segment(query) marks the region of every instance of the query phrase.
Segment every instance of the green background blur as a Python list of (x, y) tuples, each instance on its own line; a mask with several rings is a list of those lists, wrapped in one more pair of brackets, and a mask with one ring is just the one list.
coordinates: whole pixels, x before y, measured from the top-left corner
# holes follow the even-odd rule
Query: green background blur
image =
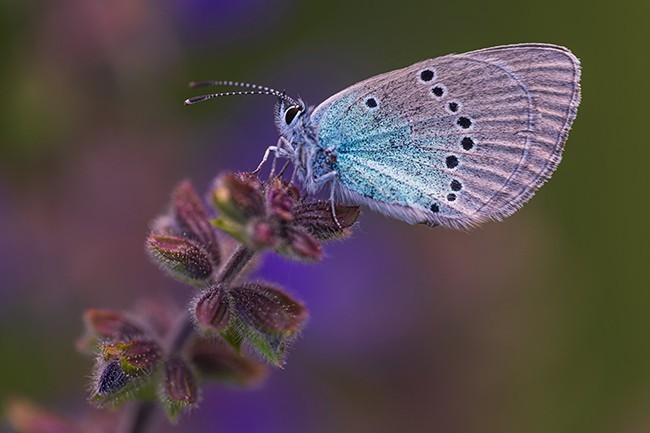
[(650, 94), (650, 4), (647, 0), (599, 1), (326, 1), (70, 0), (48, 1), (1, 0), (0, 15), (0, 399), (20, 394), (68, 415), (85, 411), (85, 381), (92, 363), (74, 351), (74, 341), (81, 332), (81, 313), (89, 307), (129, 308), (139, 299), (154, 295), (183, 302), (192, 292), (161, 276), (142, 251), (148, 222), (165, 207), (169, 191), (181, 178), (190, 178), (201, 192), (219, 170), (250, 170), (277, 137), (272, 119), (273, 98), (257, 97), (228, 98), (187, 108), (181, 101), (192, 94), (184, 85), (194, 79), (235, 79), (271, 85), (314, 105), (356, 81), (430, 57), (517, 42), (549, 42), (567, 46), (583, 61), (583, 98), (559, 170), (528, 205), (503, 223), (491, 223), (469, 233), (410, 226), (366, 212), (353, 238), (327, 247), (325, 263), (307, 266), (270, 258), (260, 272), (266, 278), (282, 282), (308, 303), (313, 317), (283, 371), (274, 371), (263, 389), (246, 392), (210, 387), (200, 409), (172, 428), (161, 422), (157, 431), (412, 432), (640, 433), (650, 431), (650, 304), (648, 199), (650, 148), (647, 132)]

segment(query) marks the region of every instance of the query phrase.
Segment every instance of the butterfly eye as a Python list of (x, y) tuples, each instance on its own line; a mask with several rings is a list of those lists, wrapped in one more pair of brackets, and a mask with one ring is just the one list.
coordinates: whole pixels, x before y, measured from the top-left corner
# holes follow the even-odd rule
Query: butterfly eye
[(301, 107), (297, 106), (292, 106), (286, 110), (284, 116), (286, 125), (290, 125), (297, 115), (302, 111)]

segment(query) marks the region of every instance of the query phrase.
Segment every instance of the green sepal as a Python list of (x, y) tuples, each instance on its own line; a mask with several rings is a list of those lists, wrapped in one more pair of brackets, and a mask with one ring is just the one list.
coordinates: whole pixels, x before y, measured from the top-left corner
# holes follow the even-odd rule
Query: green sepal
[[(233, 322), (232, 320), (230, 326), (225, 330), (220, 333), (221, 336), (227, 344), (231, 346), (238, 354), (241, 354), (242, 341), (243, 341), (242, 337), (233, 327), (234, 320)], [(239, 321), (238, 317), (236, 320)]]
[(162, 406), (169, 421), (173, 424), (177, 424), (180, 414), (184, 411), (190, 407), (190, 405), (184, 403), (172, 401), (168, 399), (161, 398), (160, 402)]
[(232, 331), (240, 345), (243, 340), (257, 353), (268, 362), (275, 366), (280, 367), (283, 365), (286, 346), (282, 336), (263, 333), (250, 326), (235, 315), (231, 320), (231, 325), (229, 329)]
[(226, 233), (235, 239), (245, 244), (246, 240), (245, 228), (241, 225), (231, 219), (227, 217), (222, 215), (215, 219), (211, 220), (213, 226)]

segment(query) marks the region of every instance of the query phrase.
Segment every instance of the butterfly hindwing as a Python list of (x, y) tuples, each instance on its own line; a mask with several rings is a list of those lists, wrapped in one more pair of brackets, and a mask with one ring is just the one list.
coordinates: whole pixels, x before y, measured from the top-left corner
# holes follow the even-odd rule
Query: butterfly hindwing
[(524, 44), (493, 48), (428, 60), (363, 81), (333, 96), (316, 108), (312, 116), (320, 146), (336, 154), (337, 190), (347, 200), (365, 204), (384, 213), (411, 223), (422, 222), (457, 227), (467, 227), (489, 219), (502, 219), (518, 209), (552, 173), (557, 165), (579, 101), (579, 62), (567, 49), (550, 45)]

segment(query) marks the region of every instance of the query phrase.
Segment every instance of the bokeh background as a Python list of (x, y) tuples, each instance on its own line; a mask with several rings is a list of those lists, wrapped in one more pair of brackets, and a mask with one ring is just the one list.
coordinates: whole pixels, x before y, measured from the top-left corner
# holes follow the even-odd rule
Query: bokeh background
[(172, 186), (187, 177), (203, 192), (219, 170), (251, 170), (277, 135), (273, 123), (273, 97), (239, 97), (183, 108), (182, 99), (192, 95), (185, 83), (195, 79), (235, 79), (271, 85), (314, 104), (358, 80), (430, 57), (515, 42), (549, 42), (569, 46), (583, 63), (583, 100), (559, 170), (528, 205), (503, 223), (491, 223), (469, 233), (405, 225), (367, 211), (351, 240), (328, 245), (326, 261), (307, 266), (268, 256), (259, 272), (262, 277), (282, 283), (309, 305), (312, 320), (292, 351), (286, 369), (274, 371), (264, 386), (252, 391), (218, 387), (207, 388), (201, 407), (173, 428), (162, 421), (155, 428), (161, 432), (417, 432), (638, 433), (650, 431), (650, 305), (648, 200), (650, 148), (647, 132), (650, 90), (650, 4), (647, 0), (591, 1), (434, 1), (147, 0), (2, 0), (0, 8), (0, 400), (19, 394), (72, 417), (87, 412), (85, 386), (92, 362), (74, 351), (74, 341), (82, 332), (81, 313), (90, 306), (128, 308), (146, 296), (184, 301), (193, 293), (160, 274), (142, 251), (149, 221), (165, 208)]

